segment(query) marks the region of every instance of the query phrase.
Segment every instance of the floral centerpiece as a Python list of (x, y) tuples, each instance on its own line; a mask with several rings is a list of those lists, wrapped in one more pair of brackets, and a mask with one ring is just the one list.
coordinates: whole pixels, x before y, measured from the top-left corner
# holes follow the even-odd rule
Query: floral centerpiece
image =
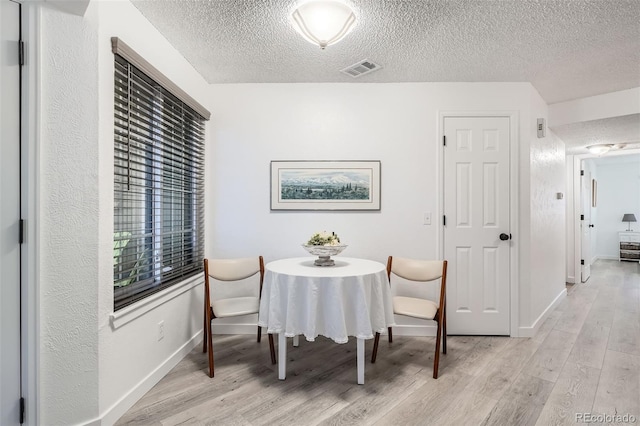
[(330, 233), (324, 231), (322, 232), (317, 232), (313, 234), (307, 243), (307, 245), (316, 246), (334, 246), (341, 245), (339, 237), (334, 232)]
[(334, 266), (335, 264), (334, 260), (329, 258), (331, 256), (335, 256), (344, 250), (347, 246), (342, 244), (339, 237), (333, 232), (329, 233), (323, 230), (323, 232), (315, 232), (303, 247), (311, 254), (316, 255), (320, 258), (315, 260), (314, 264), (318, 266)]

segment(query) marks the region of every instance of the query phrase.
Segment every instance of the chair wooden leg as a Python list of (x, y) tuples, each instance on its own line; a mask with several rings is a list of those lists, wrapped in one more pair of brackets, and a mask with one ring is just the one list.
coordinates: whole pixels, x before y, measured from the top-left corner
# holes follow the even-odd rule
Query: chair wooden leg
[(445, 354), (447, 353), (446, 344), (447, 335), (446, 328), (446, 304), (443, 310), (443, 333), (442, 337), (443, 347), (443, 353)]
[(270, 351), (271, 360), (272, 364), (276, 364), (276, 357), (275, 353), (274, 344), (273, 334), (269, 333), (268, 336), (269, 341)]
[(207, 344), (208, 338), (206, 330), (207, 330), (207, 307), (205, 303), (204, 315), (203, 334), (204, 334), (203, 343), (203, 353), (206, 353), (207, 349)]
[(261, 326), (257, 326), (257, 341), (258, 343), (261, 342), (262, 327)]
[(393, 342), (392, 327), (388, 327), (388, 340), (391, 344), (392, 340)]
[(441, 337), (442, 332), (441, 321), (438, 321), (435, 352), (434, 362), (433, 373), (433, 378), (436, 379), (438, 378), (439, 356)]
[(214, 376), (214, 362), (213, 351), (212, 342), (211, 329), (211, 325), (210, 321), (207, 325), (206, 330), (208, 337), (208, 349), (209, 371), (209, 375), (212, 379)]
[(377, 354), (378, 347), (380, 335), (380, 333), (376, 332), (374, 342), (372, 353), (371, 363), (375, 363), (376, 358)]

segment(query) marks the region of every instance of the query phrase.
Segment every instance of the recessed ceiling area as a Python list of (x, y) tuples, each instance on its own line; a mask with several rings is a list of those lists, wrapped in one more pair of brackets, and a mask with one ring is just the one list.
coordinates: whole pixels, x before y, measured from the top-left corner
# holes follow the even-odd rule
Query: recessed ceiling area
[(601, 144), (626, 144), (625, 149), (635, 149), (640, 148), (640, 114), (631, 114), (629, 115), (569, 124), (550, 128), (564, 142), (567, 150), (567, 154), (584, 154), (588, 153), (586, 146)]

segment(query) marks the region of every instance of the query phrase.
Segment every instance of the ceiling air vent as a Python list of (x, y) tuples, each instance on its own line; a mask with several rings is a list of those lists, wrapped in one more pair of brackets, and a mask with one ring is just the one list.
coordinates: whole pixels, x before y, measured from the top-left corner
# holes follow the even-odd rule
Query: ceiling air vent
[(357, 78), (370, 73), (378, 70), (382, 68), (382, 66), (374, 63), (371, 61), (366, 59), (357, 63), (346, 68), (340, 71), (354, 78)]

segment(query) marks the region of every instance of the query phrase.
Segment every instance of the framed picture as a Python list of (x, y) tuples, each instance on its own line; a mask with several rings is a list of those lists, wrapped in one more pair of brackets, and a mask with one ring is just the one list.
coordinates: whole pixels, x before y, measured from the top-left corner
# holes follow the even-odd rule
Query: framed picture
[(592, 207), (597, 207), (597, 183), (596, 179), (592, 179)]
[(380, 181), (381, 165), (380, 161), (271, 161), (271, 210), (303, 210), (352, 211), (357, 210), (380, 211)]

